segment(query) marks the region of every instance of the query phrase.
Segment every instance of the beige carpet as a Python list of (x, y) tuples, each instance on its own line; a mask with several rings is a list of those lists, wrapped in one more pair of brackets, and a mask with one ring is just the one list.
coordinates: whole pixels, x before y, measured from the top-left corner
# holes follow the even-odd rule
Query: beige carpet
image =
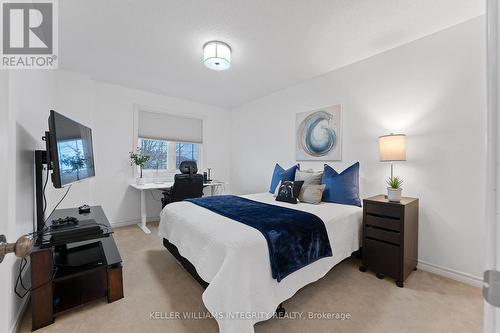
[[(256, 325), (255, 332), (333, 332), (338, 333), (351, 332), (355, 333), (372, 332), (440, 332), (467, 333), (482, 332), (482, 320), (483, 306), (480, 289), (421, 271), (412, 273), (403, 289), (397, 288), (391, 279), (378, 280), (372, 273), (362, 273), (358, 271), (358, 260), (348, 259), (333, 269), (321, 280), (305, 287), (284, 304), (287, 311), (307, 312), (341, 312), (350, 314), (350, 320), (273, 319)], [(183, 269), (163, 246), (161, 240), (156, 234), (156, 225), (151, 225), (153, 233), (147, 236), (136, 226), (115, 229), (115, 237), (124, 262), (124, 285), (125, 299), (109, 304), (103, 299), (58, 315), (55, 323), (36, 332), (58, 332), (63, 333), (98, 332), (217, 332), (217, 325), (214, 319), (192, 320), (150, 320), (150, 312), (191, 311), (202, 313), (206, 310), (201, 300), (202, 288)], [(31, 313), (28, 307), (22, 322), (20, 332), (31, 332)], [(235, 294), (238, 287), (234, 286)]]

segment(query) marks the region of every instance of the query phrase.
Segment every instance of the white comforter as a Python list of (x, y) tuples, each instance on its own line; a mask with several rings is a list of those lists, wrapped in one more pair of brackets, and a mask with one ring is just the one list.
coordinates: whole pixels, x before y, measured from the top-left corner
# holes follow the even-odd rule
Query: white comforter
[(159, 230), (159, 236), (167, 239), (178, 248), (179, 252), (193, 264), (202, 279), (210, 283), (202, 297), (206, 307), (216, 319), (221, 333), (254, 333), (253, 325), (257, 322), (270, 318), (279, 304), (293, 295), (302, 287), (321, 278), (334, 266), (360, 248), (360, 235), (362, 216), (362, 210), (358, 207), (328, 203), (316, 205), (301, 203), (294, 205), (278, 202), (269, 192), (242, 196), (253, 200), (296, 209), (314, 214), (321, 218), (325, 224), (334, 256), (321, 259), (287, 276), (279, 283), (272, 278), (267, 244), (265, 238), (258, 230), (215, 213), (189, 202), (180, 202), (167, 205), (162, 212)]

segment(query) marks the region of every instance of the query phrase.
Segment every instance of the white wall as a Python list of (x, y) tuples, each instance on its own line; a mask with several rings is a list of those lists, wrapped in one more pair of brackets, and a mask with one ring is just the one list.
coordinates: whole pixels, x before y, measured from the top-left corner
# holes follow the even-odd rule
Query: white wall
[[(95, 205), (102, 205), (111, 223), (118, 224), (137, 222), (140, 217), (139, 193), (128, 185), (134, 178), (133, 169), (129, 164), (128, 152), (133, 149), (133, 117), (134, 105), (150, 106), (156, 110), (181, 114), (186, 113), (204, 118), (204, 135), (203, 154), (205, 167), (213, 167), (216, 178), (229, 179), (229, 167), (228, 142), (223, 132), (229, 124), (226, 110), (215, 107), (95, 81), (90, 76), (78, 73), (59, 70), (52, 73), (50, 84), (35, 81), (36, 76), (30, 72), (17, 73), (12, 81), (13, 99), (20, 105), (14, 106), (18, 111), (17, 135), (23, 142), (24, 154), (18, 153), (19, 177), (18, 188), (27, 188), (32, 179), (22, 175), (32, 174), (32, 147), (44, 148), (41, 137), (47, 128), (48, 110), (53, 109), (92, 128), (96, 170), (96, 177), (73, 185), (67, 197), (59, 208), (79, 206), (84, 203)], [(49, 212), (67, 189), (53, 189), (49, 181), (48, 192)], [(148, 217), (157, 218), (162, 206), (148, 194)], [(33, 95), (33, 89), (24, 89), (29, 82), (33, 82), (42, 88), (43, 96), (51, 96), (53, 103), (45, 102), (40, 96), (28, 97)], [(26, 190), (19, 194), (19, 203), (32, 202), (32, 191)], [(24, 213), (31, 216), (22, 218), (31, 222), (32, 214), (24, 209)], [(43, 88), (52, 89), (52, 94), (46, 93)], [(155, 197), (159, 199), (160, 193), (155, 193)]]
[[(0, 200), (6, 197), (7, 210), (0, 212), (0, 232), (7, 232), (10, 240), (15, 240), (21, 233), (31, 232), (34, 219), (33, 184), (33, 150), (44, 147), (41, 137), (47, 128), (48, 110), (54, 109), (93, 128), (96, 170), (96, 178), (76, 185), (61, 207), (72, 207), (85, 203), (103, 205), (111, 224), (139, 221), (139, 194), (128, 186), (134, 175), (128, 161), (128, 153), (133, 147), (133, 117), (134, 103), (173, 113), (189, 113), (204, 117), (204, 166), (213, 168), (215, 178), (231, 180), (231, 189), (239, 194), (267, 190), (274, 162), (287, 166), (294, 163), (294, 131), (295, 113), (339, 103), (344, 105), (344, 129), (343, 162), (330, 163), (340, 170), (356, 161), (361, 161), (361, 190), (363, 196), (383, 192), (389, 166), (377, 161), (377, 136), (391, 132), (405, 132), (408, 136), (408, 162), (396, 165), (396, 172), (405, 178), (405, 194), (419, 197), (421, 201), (419, 257), (422, 261), (479, 277), (482, 269), (482, 224), (483, 217), (485, 97), (483, 18), (471, 21), (263, 98), (234, 110), (229, 114), (223, 109), (95, 81), (86, 75), (62, 71), (16, 71), (0, 77), (0, 109), (8, 111), (0, 113), (0, 157), (11, 162), (0, 164), (0, 171), (8, 175)], [(12, 292), (18, 262), (10, 255), (0, 269), (0, 282), (4, 282), (0, 304), (0, 332), (10, 330), (22, 305)], [(48, 193), (50, 210), (65, 190), (52, 189)], [(148, 200), (148, 215), (156, 218), (160, 209), (159, 202)], [(321, 168), (322, 163), (302, 163), (306, 167)]]
[[(72, 119), (92, 128), (93, 126), (93, 116), (95, 108), (94, 101), (94, 83), (89, 76), (60, 70), (55, 73), (55, 101), (54, 110), (63, 114)], [(73, 185), (68, 195), (60, 206), (62, 208), (77, 207), (85, 203), (89, 203), (92, 196), (92, 187), (96, 180), (90, 179), (83, 182), (79, 183)], [(49, 180), (48, 190), (49, 188), (49, 202), (53, 204), (48, 206), (51, 211), (54, 203), (60, 199), (66, 189), (54, 189)], [(48, 130), (47, 124), (48, 110), (44, 110), (40, 119), (37, 119), (37, 123), (41, 124), (45, 130)]]
[[(8, 128), (9, 84), (9, 76), (8, 72), (0, 73), (0, 161), (6, 161), (8, 157)], [(8, 191), (5, 183), (0, 189), (0, 234), (8, 235)], [(9, 316), (9, 305), (10, 299), (6, 297), (0, 297), (0, 332), (8, 332), (10, 323)], [(7, 295), (11, 293), (10, 280), (11, 269), (0, 269), (0, 295)], [(0, 163), (0, 174), (9, 176), (6, 163)], [(12, 265), (12, 260), (6, 258), (3, 264), (10, 268)]]
[[(328, 162), (339, 171), (357, 161), (360, 161), (361, 195), (365, 197), (385, 192), (384, 180), (389, 176), (389, 165), (378, 161), (377, 137), (391, 132), (407, 134), (407, 162), (395, 165), (396, 174), (405, 178), (404, 195), (420, 197), (419, 260), (439, 267), (480, 277), (483, 269), (483, 238), (485, 166), (485, 49), (484, 18), (477, 18), (435, 34), (270, 95), (233, 110), (232, 135), (231, 189), (237, 193), (261, 192), (267, 190), (275, 162), (287, 168), (295, 163), (295, 113), (336, 104), (343, 104), (343, 157), (341, 162)], [(322, 169), (322, 162), (302, 163), (307, 168)]]
[[(12, 71), (9, 73), (7, 94), (8, 105), (3, 115), (6, 119), (2, 129), (3, 135), (7, 135), (6, 146), (6, 157), (1, 156), (7, 169), (4, 186), (7, 191), (7, 217), (8, 241), (13, 242), (22, 234), (33, 232), (34, 212), (34, 150), (44, 147), (41, 138), (46, 127), (47, 111), (54, 106), (54, 73), (49, 71)], [(7, 303), (5, 323), (6, 329), (2, 332), (7, 332), (13, 329), (19, 317), (20, 309), (28, 298), (21, 300), (15, 296), (13, 290), (18, 271), (19, 260), (10, 253), (2, 264), (1, 271), (8, 274), (2, 300)], [(44, 119), (44, 123), (38, 119)]]
[[(34, 149), (44, 149), (45, 145), (41, 138), (48, 127), (49, 110), (53, 109), (92, 128), (96, 168), (96, 177), (87, 181), (74, 184), (69, 194), (59, 208), (74, 207), (85, 203), (102, 205), (112, 224), (138, 222), (140, 215), (139, 193), (128, 187), (134, 176), (128, 160), (128, 153), (133, 147), (133, 116), (134, 104), (146, 105), (167, 112), (196, 114), (204, 119), (204, 165), (214, 169), (216, 178), (229, 179), (228, 141), (224, 133), (229, 124), (226, 111), (219, 108), (94, 81), (87, 75), (59, 70), (55, 71), (13, 71), (8, 75), (0, 74), (0, 159), (10, 163), (0, 163), (0, 173), (8, 175), (0, 193), (0, 203), (8, 209), (0, 211), (0, 233), (7, 233), (9, 241), (14, 241), (22, 234), (32, 232), (35, 218), (34, 201)], [(9, 332), (16, 323), (22, 304), (12, 291), (18, 271), (18, 262), (13, 255), (8, 255), (2, 265), (0, 272), (0, 286), (2, 290), (0, 300), (0, 332)], [(48, 214), (67, 189), (54, 189), (49, 180), (48, 193)], [(162, 205), (148, 197), (148, 215), (153, 218), (158, 217)]]
[[(128, 152), (133, 149), (133, 120), (134, 104), (149, 107), (170, 113), (187, 114), (198, 116), (204, 119), (203, 160), (204, 167), (211, 167), (214, 171), (214, 177), (227, 180), (229, 176), (229, 142), (226, 131), (229, 126), (227, 112), (223, 109), (169, 97), (121, 87), (104, 83), (95, 83), (96, 99), (96, 106), (93, 118), (93, 128), (96, 171), (93, 194), (93, 203), (102, 205), (109, 219), (115, 223), (126, 223), (132, 221), (138, 221), (140, 217), (139, 208), (140, 200), (139, 193), (128, 185), (134, 179), (133, 170), (129, 164)], [(158, 217), (162, 205), (154, 199), (148, 192), (148, 217)], [(157, 192), (153, 195), (158, 199), (161, 193)]]

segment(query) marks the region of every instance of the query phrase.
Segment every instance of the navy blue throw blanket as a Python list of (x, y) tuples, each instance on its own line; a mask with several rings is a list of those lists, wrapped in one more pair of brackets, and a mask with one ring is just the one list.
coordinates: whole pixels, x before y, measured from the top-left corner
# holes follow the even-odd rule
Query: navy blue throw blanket
[(190, 199), (186, 200), (216, 213), (252, 227), (260, 231), (267, 241), (272, 273), (272, 277), (279, 282), (288, 275), (324, 257), (333, 256), (324, 222), (320, 218), (313, 214), (293, 209), (281, 207), (231, 195), (224, 195), (202, 198)]

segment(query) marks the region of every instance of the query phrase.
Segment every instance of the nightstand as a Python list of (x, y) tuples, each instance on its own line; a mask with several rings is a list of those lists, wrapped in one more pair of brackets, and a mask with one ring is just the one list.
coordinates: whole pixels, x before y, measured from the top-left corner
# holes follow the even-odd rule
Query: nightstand
[(399, 203), (387, 201), (385, 194), (363, 199), (363, 256), (360, 271), (370, 270), (376, 273), (378, 278), (383, 278), (387, 276), (394, 278), (398, 287), (403, 287), (403, 283), (411, 272), (416, 270), (418, 254), (418, 212), (419, 202), (417, 198), (403, 197)]

